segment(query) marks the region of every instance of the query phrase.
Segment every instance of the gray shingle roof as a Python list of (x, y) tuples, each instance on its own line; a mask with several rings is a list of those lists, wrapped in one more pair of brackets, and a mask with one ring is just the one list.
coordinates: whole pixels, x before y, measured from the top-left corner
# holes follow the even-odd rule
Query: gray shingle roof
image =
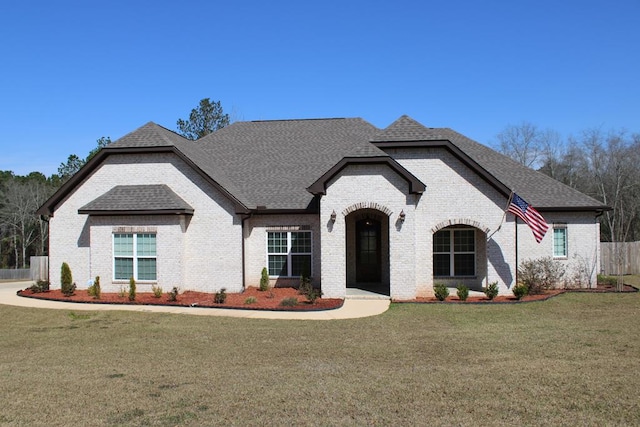
[(126, 147), (130, 148), (137, 147), (148, 147), (171, 146), (184, 142), (189, 142), (189, 140), (181, 136), (176, 133), (156, 124), (152, 122), (148, 123), (113, 142), (108, 145), (109, 148), (121, 148)]
[(146, 214), (173, 213), (181, 213), (192, 214), (194, 209), (166, 185), (162, 184), (160, 185), (139, 185), (117, 186), (87, 204), (79, 209), (79, 213), (96, 215), (103, 214), (113, 215), (115, 213), (124, 213), (129, 214), (142, 213)]
[[(290, 120), (238, 122), (216, 131), (197, 141), (190, 141), (169, 130), (150, 122), (110, 144), (100, 156), (121, 152), (152, 151), (174, 151), (234, 201), (239, 212), (264, 206), (272, 210), (308, 210), (313, 204), (313, 195), (306, 189), (345, 158), (369, 158), (388, 157), (384, 147), (403, 146), (427, 146), (448, 149), (504, 193), (513, 190), (537, 208), (577, 210), (606, 208), (600, 202), (546, 176), (523, 166), (509, 158), (448, 128), (428, 128), (407, 116), (402, 116), (385, 129), (379, 129), (359, 118)], [(82, 208), (97, 210), (101, 204), (132, 208), (134, 200), (110, 192)], [(76, 184), (70, 181), (40, 209), (41, 213), (51, 213), (55, 207)], [(171, 206), (165, 190), (159, 193), (166, 206)], [(153, 199), (149, 197), (142, 199), (147, 208), (153, 208)], [(78, 181), (90, 171), (80, 170)], [(136, 195), (135, 200), (140, 205), (141, 198)], [(137, 192), (147, 191), (138, 187)]]
[[(539, 172), (526, 167), (506, 156), (499, 153), (448, 128), (428, 128), (407, 116), (402, 116), (388, 127), (378, 132), (371, 141), (375, 144), (384, 142), (393, 143), (399, 143), (427, 141), (437, 141), (450, 142), (486, 172), (510, 190), (515, 192), (536, 208), (582, 208), (605, 207), (602, 203)], [(384, 146), (394, 146), (388, 144)]]
[(359, 118), (348, 119), (327, 119), (238, 122), (212, 133), (197, 141), (212, 159), (224, 159), (221, 165), (225, 174), (252, 202), (253, 206), (265, 206), (270, 209), (306, 209), (312, 201), (314, 197), (305, 189), (344, 157), (365, 157), (388, 156), (382, 151), (368, 142), (377, 130), (373, 125)]

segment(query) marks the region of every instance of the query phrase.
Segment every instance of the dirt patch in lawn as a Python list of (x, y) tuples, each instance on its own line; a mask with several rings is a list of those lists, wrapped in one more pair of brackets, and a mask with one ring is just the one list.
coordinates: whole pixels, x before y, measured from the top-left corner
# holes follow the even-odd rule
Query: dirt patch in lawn
[[(60, 290), (52, 290), (38, 293), (34, 293), (29, 288), (18, 292), (19, 296), (66, 302), (109, 304), (142, 305), (190, 306), (234, 309), (293, 311), (304, 311), (327, 310), (338, 308), (343, 305), (343, 299), (330, 299), (318, 298), (313, 305), (308, 302), (305, 296), (298, 294), (298, 290), (291, 288), (274, 288), (267, 291), (260, 291), (256, 288), (250, 287), (241, 293), (228, 293), (224, 304), (214, 304), (214, 294), (199, 292), (187, 291), (177, 296), (177, 301), (170, 301), (168, 294), (164, 293), (158, 298), (152, 293), (137, 293), (134, 301), (129, 301), (128, 294), (122, 296), (118, 293), (102, 293), (100, 299), (96, 299), (88, 294), (86, 290), (76, 290), (73, 296), (64, 296)], [(288, 298), (295, 298), (298, 303), (294, 306), (281, 306), (282, 301)]]

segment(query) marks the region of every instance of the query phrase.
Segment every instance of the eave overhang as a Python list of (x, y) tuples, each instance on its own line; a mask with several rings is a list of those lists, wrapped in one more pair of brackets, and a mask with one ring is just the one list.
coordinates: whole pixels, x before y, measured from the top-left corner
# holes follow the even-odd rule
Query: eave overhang
[(246, 214), (250, 212), (249, 208), (207, 174), (175, 146), (154, 146), (152, 147), (134, 147), (112, 148), (106, 147), (102, 149), (74, 175), (35, 212), (39, 215), (49, 217), (53, 216), (56, 208), (74, 191), (76, 187), (92, 174), (108, 155), (138, 154), (173, 153), (197, 172), (206, 181), (218, 190), (233, 203), (235, 213), (240, 214)]
[(409, 191), (413, 194), (422, 194), (426, 188), (425, 184), (423, 183), (409, 171), (392, 158), (387, 156), (378, 156), (374, 157), (346, 157), (341, 160), (324, 174), (310, 186), (306, 190), (315, 195), (322, 195), (326, 194), (326, 186), (328, 182), (345, 168), (350, 165), (369, 165), (380, 164), (388, 166), (406, 181), (409, 185)]

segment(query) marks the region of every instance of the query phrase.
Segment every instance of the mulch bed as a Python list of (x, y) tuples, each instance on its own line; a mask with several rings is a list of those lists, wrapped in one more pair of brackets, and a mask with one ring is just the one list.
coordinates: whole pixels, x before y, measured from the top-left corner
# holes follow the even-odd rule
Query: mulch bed
[[(175, 306), (191, 306), (215, 308), (255, 310), (290, 311), (312, 311), (336, 309), (343, 305), (344, 299), (317, 299), (314, 304), (310, 304), (303, 295), (299, 295), (297, 290), (293, 288), (273, 288), (268, 291), (260, 291), (256, 288), (250, 287), (241, 293), (228, 293), (224, 304), (214, 304), (214, 295), (209, 293), (187, 291), (178, 295), (177, 301), (169, 301), (166, 293), (157, 299), (152, 293), (137, 293), (135, 301), (128, 301), (128, 295), (121, 296), (117, 293), (102, 293), (100, 300), (88, 295), (87, 290), (77, 290), (73, 296), (64, 296), (60, 290), (52, 290), (40, 293), (35, 293), (28, 289), (16, 292), (19, 296), (67, 302), (98, 304), (154, 305)], [(435, 297), (421, 298), (410, 300), (396, 300), (392, 302), (409, 303), (452, 303), (467, 304), (472, 303), (481, 304), (514, 303), (542, 301), (566, 292), (575, 292), (598, 293), (617, 292), (615, 285), (598, 285), (598, 288), (590, 289), (550, 290), (540, 295), (528, 295), (519, 300), (512, 295), (504, 295), (498, 296), (491, 300), (484, 296), (478, 296), (468, 297), (466, 301), (462, 301), (453, 293), (444, 301), (438, 301)], [(282, 299), (295, 297), (299, 305), (286, 307), (281, 305)], [(637, 288), (625, 284), (623, 292), (638, 292)], [(253, 296), (257, 301), (247, 304), (245, 300)]]
[[(215, 308), (255, 310), (288, 311), (315, 311), (336, 309), (343, 305), (343, 299), (329, 299), (319, 298), (311, 305), (303, 295), (299, 295), (297, 290), (292, 288), (274, 288), (262, 292), (252, 286), (241, 293), (228, 293), (224, 304), (214, 304), (214, 295), (210, 293), (187, 291), (178, 295), (177, 301), (170, 301), (166, 292), (160, 298), (156, 298), (153, 293), (137, 293), (134, 301), (128, 301), (128, 295), (121, 296), (117, 293), (102, 293), (100, 299), (96, 299), (88, 295), (87, 290), (78, 290), (70, 297), (64, 296), (60, 290), (54, 290), (38, 293), (34, 293), (29, 289), (16, 292), (19, 296), (67, 302), (98, 304), (152, 305), (175, 306), (191, 306)], [(299, 303), (295, 306), (281, 306), (282, 299), (295, 297)], [(245, 302), (249, 297), (254, 297), (256, 301), (249, 304)]]
[[(518, 300), (512, 295), (503, 295), (495, 297), (492, 301), (485, 296), (480, 296), (468, 297), (465, 301), (461, 301), (454, 292), (443, 301), (439, 301), (436, 297), (417, 298), (412, 300), (394, 300), (394, 302), (407, 303), (457, 303), (461, 304), (468, 303), (474, 303), (479, 304), (484, 303), (488, 304), (503, 303), (516, 303), (540, 301), (546, 300), (553, 297), (566, 292), (602, 293), (621, 293), (615, 289), (615, 285), (602, 284), (598, 284), (597, 288), (586, 289), (586, 288), (551, 290), (546, 291), (542, 294), (536, 295), (528, 295)], [(638, 289), (629, 285), (624, 285), (622, 293), (634, 292), (638, 292)]]

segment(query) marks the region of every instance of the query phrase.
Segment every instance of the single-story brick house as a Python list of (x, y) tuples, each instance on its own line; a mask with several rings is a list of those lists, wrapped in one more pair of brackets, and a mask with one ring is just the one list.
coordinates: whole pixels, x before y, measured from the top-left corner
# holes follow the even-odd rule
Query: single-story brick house
[[(359, 118), (237, 122), (193, 142), (151, 122), (117, 140), (101, 151), (38, 210), (50, 220), (50, 275), (52, 288), (59, 287), (60, 265), (67, 261), (80, 288), (97, 275), (105, 291), (118, 291), (134, 276), (141, 292), (158, 285), (166, 291), (176, 286), (183, 290), (239, 292), (246, 286), (259, 286), (262, 268), (267, 266), (272, 285), (295, 285), (306, 270), (326, 297), (343, 298), (350, 286), (373, 290), (401, 300), (432, 294), (434, 282), (463, 283), (476, 290), (495, 280), (502, 294), (511, 292), (519, 262), (549, 256), (566, 264), (571, 275), (579, 275), (584, 286), (594, 285), (599, 257), (599, 225), (596, 219), (606, 207), (594, 199), (518, 163), (448, 128), (428, 128), (404, 115), (383, 130)], [(528, 226), (505, 211), (512, 190), (542, 213), (550, 229), (538, 245)]]

